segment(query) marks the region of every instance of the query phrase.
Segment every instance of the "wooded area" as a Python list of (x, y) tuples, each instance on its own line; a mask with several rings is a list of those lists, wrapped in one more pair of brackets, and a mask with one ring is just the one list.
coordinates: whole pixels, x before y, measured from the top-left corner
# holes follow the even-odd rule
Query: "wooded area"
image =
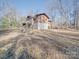
[[(79, 28), (79, 0), (72, 0), (70, 3), (72, 4), (69, 8), (68, 5), (64, 6), (62, 2), (64, 0), (50, 0), (46, 2), (45, 3), (46, 7), (48, 11), (49, 16), (50, 16), (53, 21), (54, 24), (52, 24), (56, 27), (54, 28), (59, 28), (62, 29), (60, 28), (64, 29), (62, 28), (67, 29), (73, 29), (78, 30)], [(26, 16), (21, 16), (19, 12), (17, 12), (15, 7), (13, 7), (11, 3), (9, 2), (11, 1), (6, 0), (2, 0), (4, 1), (0, 2), (0, 28), (11, 28), (20, 27), (22, 22), (26, 20)], [(60, 15), (57, 15), (58, 14)], [(58, 17), (60, 18), (57, 18)]]
[[(60, 16), (60, 19), (58, 19), (59, 23), (58, 21), (58, 27), (60, 24), (60, 28), (66, 27), (64, 28), (68, 29), (66, 28), (75, 29), (79, 29), (79, 0), (73, 0), (69, 2), (67, 2), (68, 4), (72, 3), (70, 7), (67, 6), (69, 5), (64, 6), (62, 2), (64, 0), (51, 0), (48, 5), (48, 10), (50, 15), (53, 16), (54, 19), (53, 18), (54, 22), (56, 17), (56, 12), (59, 12)], [(53, 12), (53, 15), (52, 14)], [(55, 21), (55, 23), (56, 23), (56, 22)]]

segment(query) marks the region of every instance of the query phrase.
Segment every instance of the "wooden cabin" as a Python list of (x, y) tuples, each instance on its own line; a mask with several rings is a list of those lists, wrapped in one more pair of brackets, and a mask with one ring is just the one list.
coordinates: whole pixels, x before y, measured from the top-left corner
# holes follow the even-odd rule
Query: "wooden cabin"
[(44, 13), (40, 13), (42, 14), (37, 14), (35, 15), (33, 21), (34, 19), (34, 25), (33, 25), (35, 29), (48, 29), (48, 21), (49, 17)]
[(39, 13), (41, 14), (37, 14), (34, 16), (27, 16), (26, 20), (27, 28), (30, 28), (31, 27), (35, 29), (52, 29), (52, 20), (49, 19), (48, 15), (44, 13)]

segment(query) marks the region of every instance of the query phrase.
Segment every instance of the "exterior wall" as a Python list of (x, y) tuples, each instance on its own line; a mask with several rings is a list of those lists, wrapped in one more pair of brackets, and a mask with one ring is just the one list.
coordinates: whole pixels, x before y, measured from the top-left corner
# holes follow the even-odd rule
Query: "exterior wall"
[(48, 22), (48, 18), (46, 16), (42, 15), (40, 16), (36, 17), (38, 18), (33, 22), (38, 23), (36, 22), (44, 23)]
[(34, 29), (48, 29), (48, 23), (35, 23), (34, 25)]
[(45, 15), (42, 15), (38, 16), (34, 22), (33, 28), (36, 29), (48, 29), (48, 19)]

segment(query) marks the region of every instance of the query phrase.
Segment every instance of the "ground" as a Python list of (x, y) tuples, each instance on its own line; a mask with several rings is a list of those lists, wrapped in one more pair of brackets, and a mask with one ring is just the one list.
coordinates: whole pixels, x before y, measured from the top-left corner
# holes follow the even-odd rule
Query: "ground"
[(79, 33), (78, 31), (62, 30), (58, 30), (54, 29), (56, 30), (52, 29), (54, 30), (34, 30), (28, 33), (24, 33), (13, 31), (8, 32), (6, 31), (7, 32), (3, 31), (3, 33), (1, 30), (0, 35), (0, 59), (79, 59)]

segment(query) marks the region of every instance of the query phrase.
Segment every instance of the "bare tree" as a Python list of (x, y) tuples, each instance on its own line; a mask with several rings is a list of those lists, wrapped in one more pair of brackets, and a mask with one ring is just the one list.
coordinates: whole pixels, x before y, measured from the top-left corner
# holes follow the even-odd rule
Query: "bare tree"
[(6, 12), (7, 14), (8, 9), (10, 6), (10, 1), (6, 0), (0, 0), (0, 17), (4, 15)]
[(64, 19), (62, 19), (63, 25), (65, 25), (67, 29), (69, 26), (69, 14), (68, 16), (69, 12), (68, 8), (69, 10), (68, 6), (66, 10), (62, 3), (62, 0), (58, 0), (58, 5), (59, 3), (58, 8), (59, 6), (59, 11), (61, 15)]
[(75, 29), (79, 29), (79, 0), (73, 0), (74, 6), (74, 14), (73, 12), (74, 16), (74, 25)]
[[(10, 29), (11, 28), (16, 26), (20, 23), (18, 21), (20, 20), (17, 20), (21, 18), (19, 17), (20, 15), (19, 14), (13, 6), (12, 7), (11, 1), (5, 0), (1, 0), (0, 3), (0, 16), (1, 20), (5, 21), (3, 23), (7, 20), (7, 24), (8, 23), (10, 24), (8, 25)], [(6, 19), (5, 20), (5, 18), (6, 18)]]
[[(57, 13), (60, 14), (61, 17), (61, 19), (58, 20), (61, 21), (60, 25), (61, 24), (61, 27), (65, 27), (65, 28), (68, 28), (69, 27), (69, 8), (67, 6), (63, 6), (62, 0), (50, 0), (50, 2), (48, 3), (48, 10), (50, 15), (50, 14), (55, 17)], [(58, 12), (56, 13), (56, 12)], [(67, 8), (66, 8), (67, 7)]]
[(56, 17), (56, 13), (58, 9), (58, 5), (57, 0), (49, 0), (48, 2), (47, 0), (46, 7), (48, 11), (47, 13), (48, 13), (50, 17), (53, 22), (53, 26), (55, 29), (56, 23), (55, 19)]

